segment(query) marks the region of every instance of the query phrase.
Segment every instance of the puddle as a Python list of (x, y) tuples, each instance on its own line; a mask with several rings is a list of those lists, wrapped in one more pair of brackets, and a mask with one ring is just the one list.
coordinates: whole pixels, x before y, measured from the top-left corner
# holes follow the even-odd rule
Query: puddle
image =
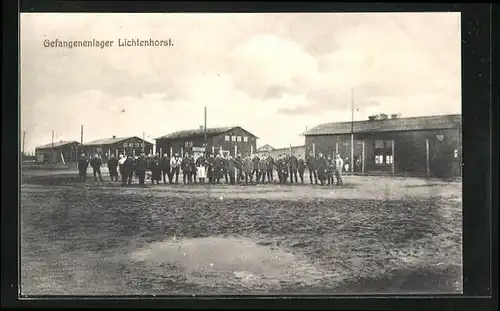
[(294, 284), (301, 283), (305, 285), (315, 283), (327, 276), (332, 277), (331, 273), (327, 273), (316, 267), (306, 259), (281, 249), (258, 245), (254, 241), (245, 239), (208, 237), (202, 238), (178, 240), (170, 239), (148, 245), (132, 252), (131, 257), (134, 261), (143, 262), (157, 275), (164, 274), (171, 274), (173, 270), (166, 268), (174, 266), (182, 273), (188, 282), (206, 285), (227, 284), (282, 285), (286, 283)]

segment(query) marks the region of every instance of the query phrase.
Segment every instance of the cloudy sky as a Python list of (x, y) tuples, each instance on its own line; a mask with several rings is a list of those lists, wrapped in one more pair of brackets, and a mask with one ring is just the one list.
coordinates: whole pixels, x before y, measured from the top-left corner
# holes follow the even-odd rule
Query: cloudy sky
[[(56, 140), (80, 140), (80, 125), (84, 124), (84, 141), (114, 136), (145, 135), (150, 140), (173, 131), (196, 128), (203, 124), (203, 106), (208, 108), (208, 127), (239, 125), (258, 136), (258, 146), (268, 143), (276, 147), (304, 144), (304, 137), (300, 133), (321, 123), (351, 120), (351, 91), (354, 87), (355, 119), (361, 120), (374, 113), (400, 113), (404, 117), (461, 112), (461, 49), (459, 13), (273, 14), (31, 14), (21, 15), (21, 131), (26, 131), (25, 149), (29, 151), (42, 144), (50, 143), (52, 129)], [(44, 48), (44, 39), (55, 40), (115, 40), (112, 48)], [(173, 47), (117, 47), (117, 40), (134, 38), (159, 40), (172, 39)]]

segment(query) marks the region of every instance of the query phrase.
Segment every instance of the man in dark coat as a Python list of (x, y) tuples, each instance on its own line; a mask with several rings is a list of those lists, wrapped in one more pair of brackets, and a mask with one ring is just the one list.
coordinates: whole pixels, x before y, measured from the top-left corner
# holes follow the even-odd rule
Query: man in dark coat
[(237, 172), (237, 177), (236, 182), (243, 181), (245, 177), (245, 175), (243, 171), (243, 159), (241, 155), (242, 154), (238, 154), (235, 159), (234, 159)]
[(86, 179), (87, 169), (89, 164), (87, 159), (84, 153), (82, 153), (79, 159), (78, 163), (79, 177), (81, 181), (85, 181)]
[(286, 180), (285, 173), (287, 171), (287, 167), (285, 158), (283, 155), (279, 155), (277, 160), (276, 163), (279, 181), (280, 185), (281, 184), (285, 183)]
[(319, 156), (316, 161), (316, 166), (318, 178), (320, 180), (320, 184), (324, 186), (325, 182), (327, 175), (327, 169), (328, 167), (326, 159), (324, 158), (322, 153), (319, 153)]
[(139, 180), (139, 184), (142, 185), (146, 184), (145, 183), (145, 179), (146, 171), (148, 167), (148, 160), (144, 153), (140, 153), (142, 154), (137, 158), (136, 165), (136, 172)]
[(211, 153), (209, 157), (207, 160), (207, 176), (209, 180), (209, 183), (214, 183), (215, 180), (214, 175), (214, 163), (215, 161), (213, 153), (212, 155)]
[(258, 181), (259, 175), (258, 166), (260, 159), (256, 154), (252, 159), (254, 171), (252, 172), (252, 176), (254, 175), (256, 176), (256, 180)]
[(242, 167), (245, 175), (245, 184), (252, 183), (252, 177), (254, 170), (252, 158), (249, 154), (246, 158), (244, 158)]
[(186, 152), (182, 161), (183, 182), (185, 184), (191, 184), (192, 182), (192, 174), (191, 168), (192, 170), (191, 161), (189, 156)]
[(269, 182), (273, 182), (274, 181), (273, 176), (273, 169), (274, 171), (275, 162), (272, 156), (269, 154), (266, 159), (267, 169), (267, 178)]
[(215, 158), (213, 167), (214, 171), (214, 182), (216, 183), (220, 183), (220, 179), (222, 178), (223, 174), (224, 166), (224, 162), (220, 154), (217, 154), (216, 158)]
[(91, 161), (91, 163), (90, 164), (93, 169), (94, 180), (97, 181), (97, 174), (99, 177), (100, 181), (104, 181), (103, 180), (100, 168), (101, 168), (102, 164), (102, 162), (98, 154), (96, 154)]
[(161, 173), (160, 160), (157, 155), (154, 155), (150, 160), (151, 177), (152, 183), (153, 184), (154, 184), (156, 180), (157, 185), (158, 184), (160, 183), (162, 177)]
[(327, 185), (333, 185), (334, 181), (333, 182), (334, 178), (335, 162), (336, 161), (332, 160), (331, 156), (328, 156), (327, 159), (327, 168), (326, 172), (327, 178)]
[(129, 154), (123, 164), (123, 169), (122, 180), (122, 184), (124, 187), (127, 183), (130, 185), (132, 181), (133, 173), (135, 169), (135, 162), (132, 156), (130, 155)]
[(293, 154), (291, 154), (288, 160), (290, 172), (290, 181), (293, 185), (294, 181), (294, 176), (295, 178), (295, 183), (298, 183), (297, 171), (298, 169), (298, 161), (297, 157)]
[(229, 161), (228, 156), (222, 156), (221, 159), (222, 157), (223, 166), (222, 170), (222, 174), (225, 180), (226, 185), (227, 184), (229, 183), (228, 174), (228, 169)]
[(226, 165), (227, 171), (227, 173), (229, 176), (230, 183), (233, 185), (235, 184), (236, 166), (236, 162), (231, 155), (229, 155), (227, 160), (226, 161), (227, 167)]
[(191, 174), (193, 183), (197, 184), (196, 183), (197, 177), (197, 173), (196, 160), (194, 158), (194, 154), (191, 154), (189, 157), (189, 158), (191, 165)]
[(317, 184), (318, 184), (317, 176), (316, 171), (316, 157), (312, 154), (314, 153), (310, 153), (306, 160), (306, 164), (309, 172), (310, 183), (313, 184), (313, 177), (314, 179), (314, 183)]
[(118, 179), (118, 168), (117, 170), (118, 165), (118, 161), (114, 155), (112, 154), (108, 160), (107, 163), (108, 168), (110, 176), (111, 181), (117, 181)]
[(306, 166), (304, 159), (299, 154), (298, 161), (298, 171), (300, 179), (302, 184), (304, 183), (304, 174)]
[(165, 153), (161, 159), (160, 162), (160, 167), (162, 172), (162, 176), (163, 182), (165, 185), (167, 182), (167, 178), (165, 177), (169, 177), (168, 178), (169, 183), (172, 183), (172, 178), (170, 170), (171, 170), (170, 161), (170, 159), (167, 153)]

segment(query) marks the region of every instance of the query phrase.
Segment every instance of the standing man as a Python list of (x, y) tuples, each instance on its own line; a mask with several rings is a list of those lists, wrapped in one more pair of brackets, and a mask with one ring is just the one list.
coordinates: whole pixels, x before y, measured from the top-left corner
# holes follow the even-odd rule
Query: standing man
[(135, 167), (135, 162), (132, 156), (128, 155), (125, 159), (123, 166), (122, 183), (123, 187), (124, 186), (128, 183), (129, 186), (132, 182), (132, 178)]
[(228, 177), (228, 173), (229, 157), (227, 156), (222, 156), (222, 160), (223, 166), (222, 173), (224, 177), (226, 185), (227, 184), (229, 183)]
[(78, 164), (79, 175), (80, 181), (85, 181), (86, 179), (87, 169), (89, 164), (87, 159), (84, 153), (82, 153), (79, 159)]
[(139, 180), (139, 184), (142, 185), (146, 184), (145, 183), (145, 179), (146, 171), (148, 167), (148, 159), (146, 158), (145, 153), (141, 153), (141, 155), (137, 158), (136, 163), (136, 172)]
[(222, 178), (224, 166), (224, 162), (220, 154), (217, 154), (215, 158), (213, 168), (214, 166), (214, 183), (220, 183), (220, 179)]
[(215, 179), (214, 178), (214, 163), (215, 161), (213, 153), (212, 155), (211, 153), (207, 161), (207, 176), (209, 180), (209, 183), (214, 183)]
[(343, 185), (342, 172), (342, 170), (344, 163), (342, 159), (339, 154), (336, 154), (335, 161), (335, 169), (336, 185), (339, 186)]
[(102, 162), (98, 154), (95, 154), (93, 159), (92, 159), (90, 164), (93, 169), (94, 180), (97, 181), (97, 174), (99, 177), (100, 181), (104, 181), (103, 180), (100, 168), (101, 168), (102, 164)]
[(182, 158), (181, 160), (178, 154), (179, 153), (175, 153), (170, 162), (171, 170), (171, 182), (173, 179), (175, 173), (175, 183), (177, 184), (178, 182), (180, 170), (180, 167), (182, 163)]
[(172, 183), (172, 179), (170, 170), (171, 170), (169, 157), (167, 153), (165, 153), (160, 161), (160, 168), (162, 172), (163, 183), (165, 184), (167, 183), (167, 179), (166, 176), (168, 176), (168, 179), (169, 183)]
[(252, 178), (254, 174), (256, 177), (257, 182), (258, 182), (259, 174), (258, 166), (260, 159), (257, 155), (255, 155), (252, 160), (254, 169), (252, 173)]
[(197, 177), (199, 178), (199, 182), (201, 183), (205, 183), (207, 161), (204, 155), (203, 154), (197, 158), (195, 164), (197, 171)]
[(257, 178), (257, 183), (260, 180), (261, 183), (265, 183), (265, 179), (267, 172), (267, 161), (265, 157), (264, 157), (259, 161), (258, 166), (258, 168), (259, 174)]
[(124, 169), (123, 165), (125, 162), (127, 158), (124, 155), (120, 154), (119, 157), (118, 163), (120, 174), (123, 180), (124, 171)]
[(297, 171), (298, 169), (298, 160), (296, 156), (292, 153), (289, 158), (290, 177), (290, 180), (293, 185), (294, 181), (294, 176), (295, 178), (295, 183), (298, 183)]
[(183, 182), (185, 184), (191, 184), (191, 163), (188, 152), (187, 154), (186, 152), (182, 161)]
[(328, 155), (327, 160), (327, 185), (333, 185), (334, 174), (335, 166), (335, 160), (332, 160), (332, 156)]
[(235, 164), (237, 172), (237, 178), (236, 182), (242, 181), (244, 179), (243, 168), (243, 159), (241, 155), (242, 154), (238, 154), (235, 159)]
[(248, 184), (248, 182), (252, 183), (252, 177), (254, 170), (253, 163), (252, 159), (250, 155), (249, 155), (244, 159), (243, 164), (243, 169), (245, 176), (245, 184)]
[(268, 182), (272, 182), (274, 181), (273, 176), (273, 172), (275, 164), (275, 162), (271, 154), (268, 154), (267, 159), (266, 157), (267, 171), (267, 176)]
[(306, 162), (308, 169), (309, 173), (310, 183), (313, 184), (313, 176), (314, 178), (314, 183), (317, 184), (318, 184), (317, 176), (316, 171), (316, 158), (313, 154), (312, 151), (307, 158)]
[(161, 172), (162, 172), (160, 164), (160, 160), (157, 155), (155, 155), (151, 158), (150, 162), (151, 176), (152, 184), (154, 184), (156, 180), (157, 185), (158, 184), (160, 183), (162, 177)]
[(109, 171), (111, 181), (117, 181), (118, 179), (118, 170), (117, 172), (118, 161), (112, 153), (107, 162), (108, 169)]
[(317, 176), (320, 181), (320, 184), (323, 186), (325, 183), (326, 178), (327, 174), (327, 167), (328, 167), (326, 159), (324, 158), (322, 153), (319, 153), (319, 157), (318, 157), (316, 162)]
[(279, 182), (280, 184), (284, 184), (285, 182), (286, 160), (285, 162), (284, 156), (280, 154), (277, 159), (276, 164)]
[(193, 183), (195, 183), (196, 185), (197, 173), (196, 160), (194, 158), (194, 154), (191, 154), (189, 158), (191, 166), (191, 174)]
[(234, 185), (235, 183), (236, 165), (236, 162), (231, 155), (229, 155), (227, 161), (227, 173), (229, 176), (229, 178), (231, 185)]
[(299, 154), (298, 161), (298, 171), (300, 179), (302, 184), (304, 183), (304, 173), (306, 165), (304, 159)]

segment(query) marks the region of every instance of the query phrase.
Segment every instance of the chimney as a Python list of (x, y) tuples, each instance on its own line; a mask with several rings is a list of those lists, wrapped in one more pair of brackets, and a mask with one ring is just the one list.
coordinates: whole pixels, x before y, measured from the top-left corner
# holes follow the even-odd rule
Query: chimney
[(383, 120), (387, 120), (388, 119), (388, 115), (386, 114), (380, 113), (382, 114), (379, 114), (380, 119)]
[(113, 135), (112, 138), (115, 139), (116, 137), (117, 136)]
[(398, 113), (394, 114), (391, 114), (391, 119), (396, 119), (400, 117), (400, 114)]

